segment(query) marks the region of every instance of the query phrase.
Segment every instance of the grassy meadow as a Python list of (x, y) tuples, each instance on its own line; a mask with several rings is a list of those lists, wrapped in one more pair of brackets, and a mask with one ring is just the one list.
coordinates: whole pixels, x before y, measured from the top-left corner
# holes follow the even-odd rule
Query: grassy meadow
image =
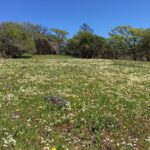
[[(150, 150), (150, 62), (117, 61), (113, 60), (83, 59), (72, 59), (71, 57), (61, 56), (34, 56), (33, 58), (25, 59), (0, 59), (0, 150), (56, 150), (127, 150)], [(67, 101), (67, 105), (62, 107), (58, 107), (45, 101), (45, 96), (57, 96)]]

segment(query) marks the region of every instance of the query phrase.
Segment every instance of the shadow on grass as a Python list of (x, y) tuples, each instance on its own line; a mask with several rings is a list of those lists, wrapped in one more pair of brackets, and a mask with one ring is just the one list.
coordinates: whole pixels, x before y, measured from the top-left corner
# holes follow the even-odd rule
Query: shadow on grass
[(16, 59), (27, 59), (32, 58), (32, 55), (28, 56), (30, 55), (26, 56), (22, 56), (19, 58)]

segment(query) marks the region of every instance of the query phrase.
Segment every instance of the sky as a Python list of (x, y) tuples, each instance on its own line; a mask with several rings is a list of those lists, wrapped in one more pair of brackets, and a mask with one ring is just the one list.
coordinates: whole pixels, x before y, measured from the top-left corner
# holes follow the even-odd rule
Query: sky
[(0, 0), (0, 22), (12, 21), (15, 22), (29, 22), (42, 25), (49, 28), (58, 28), (66, 30), (70, 33), (70, 36), (73, 36), (79, 29), (82, 23), (86, 23), (90, 25), (94, 29), (95, 33), (102, 36), (107, 37), (110, 30), (116, 26), (121, 25), (130, 25), (135, 27), (150, 28), (150, 0)]

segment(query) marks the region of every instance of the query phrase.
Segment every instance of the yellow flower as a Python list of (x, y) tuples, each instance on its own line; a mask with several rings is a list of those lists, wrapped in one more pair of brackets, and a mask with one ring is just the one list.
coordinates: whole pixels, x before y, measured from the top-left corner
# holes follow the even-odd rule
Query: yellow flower
[(57, 150), (56, 147), (53, 147), (52, 150)]

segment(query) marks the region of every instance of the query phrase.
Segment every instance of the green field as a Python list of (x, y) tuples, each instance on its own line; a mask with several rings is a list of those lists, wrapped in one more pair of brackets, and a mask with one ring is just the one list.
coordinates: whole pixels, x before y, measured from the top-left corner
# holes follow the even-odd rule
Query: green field
[[(29, 59), (0, 59), (0, 150), (6, 149), (11, 150), (50, 150), (54, 147), (59, 150), (142, 150), (150, 150), (150, 90), (150, 63), (146, 62), (120, 61), (91, 59), (71, 59), (71, 57), (51, 56), (36, 56)], [(67, 101), (67, 105), (62, 107), (58, 107), (45, 101), (45, 96), (58, 96)]]

